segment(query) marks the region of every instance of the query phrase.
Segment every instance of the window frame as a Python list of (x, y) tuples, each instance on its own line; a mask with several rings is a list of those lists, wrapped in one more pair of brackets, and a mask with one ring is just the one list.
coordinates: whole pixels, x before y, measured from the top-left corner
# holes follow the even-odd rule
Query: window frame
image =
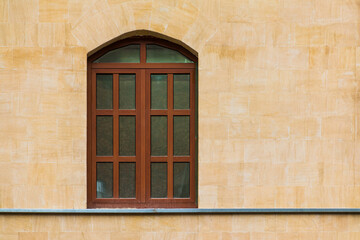
[[(87, 125), (87, 208), (197, 208), (196, 196), (197, 186), (196, 163), (197, 159), (196, 152), (197, 147), (196, 132), (196, 105), (196, 79), (197, 57), (183, 47), (165, 40), (152, 37), (135, 37), (118, 41), (100, 50), (88, 57), (87, 66)], [(96, 136), (96, 115), (113, 115), (113, 141), (118, 138), (119, 118), (114, 116), (125, 115), (136, 115), (136, 199), (118, 199), (119, 164), (120, 160), (117, 141), (113, 142), (113, 162), (113, 182), (113, 198), (96, 199), (96, 162), (107, 162), (105, 157), (100, 161), (96, 154)], [(156, 199), (150, 197), (150, 157), (150, 132), (150, 118), (152, 114), (168, 116), (168, 153), (166, 157), (168, 165), (167, 183), (168, 191), (168, 198)], [(190, 155), (187, 160), (183, 157), (175, 157), (171, 155), (173, 144), (173, 115), (185, 115), (190, 116)], [(150, 73), (161, 73), (168, 74), (168, 110), (150, 110)], [(118, 76), (122, 73), (136, 73), (136, 110), (121, 110), (118, 106), (119, 101)], [(104, 73), (113, 74), (113, 110), (102, 110), (96, 109), (96, 73)], [(146, 44), (154, 44), (178, 51), (194, 63), (146, 63)], [(182, 73), (190, 74), (190, 110), (173, 110), (173, 75)], [(185, 162), (190, 162), (190, 198), (172, 198), (173, 190), (173, 162)], [(131, 44), (140, 44), (140, 63), (93, 63), (96, 59), (110, 51)]]

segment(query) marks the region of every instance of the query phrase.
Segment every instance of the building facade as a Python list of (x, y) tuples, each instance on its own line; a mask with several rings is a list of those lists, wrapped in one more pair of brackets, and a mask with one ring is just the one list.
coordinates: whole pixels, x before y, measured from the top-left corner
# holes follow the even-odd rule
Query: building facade
[[(0, 0), (0, 209), (0, 239), (38, 240), (53, 239), (101, 239), (105, 240), (128, 239), (277, 239), (331, 239), (351, 240), (360, 239), (360, 217), (356, 212), (360, 206), (359, 89), (360, 51), (359, 21), (360, 2), (355, 0), (100, 0)], [(131, 212), (104, 214), (100, 212), (77, 214), (76, 210), (87, 210), (88, 129), (88, 57), (120, 40), (142, 36), (152, 37), (180, 46), (197, 58), (197, 143), (195, 180), (197, 209), (234, 209), (225, 214), (206, 213), (136, 214)], [(274, 214), (236, 213), (237, 209), (263, 209), (274, 209)], [(325, 208), (355, 210), (346, 214), (320, 213)], [(275, 211), (279, 208), (297, 208), (308, 212), (285, 214)], [(34, 209), (51, 209), (60, 213), (36, 213)], [(316, 213), (310, 213), (310, 208), (320, 208)], [(17, 210), (31, 214), (13, 213)], [(75, 211), (66, 213), (63, 209)]]

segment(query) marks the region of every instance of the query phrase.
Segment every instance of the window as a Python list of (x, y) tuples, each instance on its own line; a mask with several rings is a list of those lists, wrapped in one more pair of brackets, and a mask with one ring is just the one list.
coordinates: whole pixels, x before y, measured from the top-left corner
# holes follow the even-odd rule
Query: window
[(160, 39), (139, 37), (119, 41), (99, 51), (88, 58), (88, 169), (87, 174), (88, 194), (88, 208), (132, 207), (137, 208), (173, 208), (196, 207), (196, 110), (196, 90), (195, 74), (197, 58), (182, 47)]

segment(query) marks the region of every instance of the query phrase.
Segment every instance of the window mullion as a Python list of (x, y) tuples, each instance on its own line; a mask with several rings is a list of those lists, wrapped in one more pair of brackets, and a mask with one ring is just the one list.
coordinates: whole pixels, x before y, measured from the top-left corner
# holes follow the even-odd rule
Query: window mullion
[(135, 140), (136, 138), (135, 145), (135, 150), (136, 148), (135, 155), (136, 153), (135, 160), (136, 164), (135, 171), (136, 171), (135, 178), (136, 194), (136, 198), (139, 202), (140, 198), (141, 192), (140, 185), (141, 187), (141, 171), (141, 139), (141, 97), (140, 99), (141, 95), (140, 88), (141, 90), (140, 76), (139, 71), (136, 71), (135, 84), (135, 106), (136, 110), (135, 124), (136, 128), (135, 129)]
[(96, 106), (96, 73), (92, 71), (91, 78), (91, 103), (90, 105), (92, 109), (91, 114), (91, 119), (92, 123), (91, 130), (92, 137), (91, 142), (91, 180), (93, 188), (92, 187), (91, 198), (93, 202), (96, 198), (97, 191), (96, 186), (97, 188), (96, 177), (96, 136)]
[(113, 184), (113, 194), (114, 198), (118, 198), (119, 196), (119, 163), (118, 159), (119, 153), (119, 117), (118, 113), (119, 105), (118, 107), (119, 101), (119, 74), (113, 74), (113, 125), (114, 123), (113, 132)]
[(146, 44), (144, 43), (143, 42), (140, 46), (140, 63), (146, 63)]
[(150, 125), (148, 123), (150, 118), (149, 114), (150, 100), (149, 102), (150, 96), (150, 92), (149, 82), (146, 82), (147, 73), (145, 69), (140, 69), (140, 86), (141, 92), (139, 100), (141, 98), (140, 105), (140, 111), (141, 137), (140, 141), (141, 153), (140, 157), (141, 167), (140, 166), (141, 171), (140, 176), (141, 174), (141, 179), (140, 186), (141, 190), (140, 199), (141, 203), (145, 203), (150, 190), (148, 186), (150, 177), (148, 176), (150, 172), (148, 168), (149, 163), (146, 161), (150, 161), (149, 156), (150, 143), (148, 134)]
[(190, 71), (190, 112), (191, 110), (190, 119), (190, 197), (194, 202), (195, 200), (195, 191), (196, 193), (195, 184), (195, 97), (196, 99), (195, 92), (195, 70)]
[(168, 198), (173, 198), (173, 74), (168, 74)]

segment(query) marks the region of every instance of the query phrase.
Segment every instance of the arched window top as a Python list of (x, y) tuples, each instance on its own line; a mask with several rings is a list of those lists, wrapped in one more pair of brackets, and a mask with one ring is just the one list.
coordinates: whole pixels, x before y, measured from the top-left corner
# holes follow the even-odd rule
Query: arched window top
[(179, 52), (178, 51), (163, 47), (158, 45), (152, 44), (147, 44), (146, 47), (146, 62), (149, 63), (193, 63), (193, 61), (192, 61), (185, 56), (183, 55)]
[(89, 60), (94, 63), (192, 63), (196, 62), (196, 57), (191, 53), (187, 50), (180, 46), (172, 43), (165, 40), (156, 39), (149, 37), (145, 38), (143, 37), (141, 38), (130, 38), (119, 41), (108, 46), (104, 48), (90, 57), (89, 56)]
[(106, 53), (102, 56), (95, 60), (94, 63), (140, 63), (140, 45), (138, 44), (132, 44), (112, 50)]

